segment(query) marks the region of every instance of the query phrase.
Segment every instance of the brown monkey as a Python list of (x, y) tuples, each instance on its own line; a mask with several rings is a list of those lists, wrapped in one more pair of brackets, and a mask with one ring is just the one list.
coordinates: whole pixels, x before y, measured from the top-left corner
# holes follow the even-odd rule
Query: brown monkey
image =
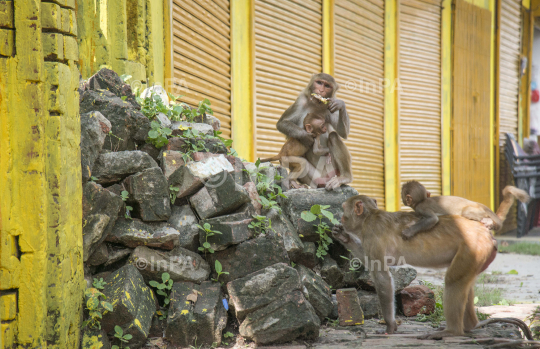
[(487, 268), (496, 256), (496, 243), (488, 229), (481, 223), (455, 215), (439, 217), (439, 223), (432, 228), (429, 234), (420, 234), (414, 239), (403, 241), (400, 234), (404, 228), (419, 221), (422, 216), (414, 212), (386, 212), (378, 209), (375, 201), (363, 194), (349, 198), (343, 205), (342, 225), (334, 227), (333, 236), (352, 252), (353, 256), (365, 262), (375, 286), (386, 324), (386, 333), (391, 334), (397, 330), (397, 324), (395, 320), (394, 289), (392, 278), (387, 266), (400, 265), (405, 263), (420, 267), (448, 268), (445, 276), (444, 309), (447, 325), (445, 331), (437, 331), (421, 337), (427, 339), (435, 339), (450, 336), (460, 336), (476, 327), (478, 322), (474, 306), (474, 283), (477, 275)]
[(401, 193), (403, 204), (412, 208), (423, 217), (415, 224), (405, 229), (402, 234), (403, 239), (408, 239), (413, 237), (419, 232), (429, 230), (439, 222), (438, 215), (459, 215), (465, 218), (483, 223), (489, 229), (498, 230), (502, 227), (502, 223), (505, 219), (508, 212), (516, 198), (522, 202), (529, 202), (529, 196), (526, 192), (513, 186), (508, 186), (504, 188), (503, 193), (504, 198), (496, 214), (485, 205), (459, 197), (453, 196), (445, 196), (431, 197), (430, 194), (421, 183), (413, 180), (406, 183), (402, 186)]
[[(325, 117), (322, 114), (310, 113), (304, 118), (303, 123), (305, 129), (315, 141), (313, 145), (313, 153), (317, 155), (327, 155), (329, 152), (329, 148), (320, 146), (320, 136), (326, 133), (327, 129)], [(293, 138), (289, 138), (282, 147), (278, 155), (261, 160), (261, 162), (265, 162), (279, 160), (285, 156), (303, 156), (310, 148), (307, 147), (297, 139)]]
[(331, 155), (331, 162), (338, 175), (329, 179), (325, 184), (326, 190), (332, 190), (338, 188), (342, 185), (352, 182), (352, 175), (350, 155), (342, 139), (346, 139), (349, 133), (350, 121), (343, 101), (334, 97), (339, 87), (334, 78), (328, 74), (321, 73), (313, 75), (307, 86), (300, 94), (294, 103), (282, 115), (276, 126), (278, 130), (290, 138), (297, 139), (309, 149), (305, 155), (305, 159), (300, 157), (297, 160), (304, 173), (298, 174), (300, 181), (306, 184), (312, 185), (316, 179), (325, 177), (330, 171), (318, 168), (320, 156), (314, 153), (311, 149), (314, 139), (303, 127), (303, 119), (310, 113), (324, 113), (328, 124), (328, 133), (321, 135), (320, 140), (322, 144), (327, 144)]

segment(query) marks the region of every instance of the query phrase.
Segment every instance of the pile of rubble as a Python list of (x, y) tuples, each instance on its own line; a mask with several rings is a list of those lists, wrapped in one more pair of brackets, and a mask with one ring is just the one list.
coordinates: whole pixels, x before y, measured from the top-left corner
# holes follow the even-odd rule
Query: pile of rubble
[[(120, 339), (113, 337), (116, 325), (131, 336), (127, 345), (131, 348), (139, 348), (151, 337), (163, 337), (174, 346), (221, 345), (224, 330), (231, 331), (247, 339), (261, 344), (287, 342), (297, 338), (316, 339), (322, 321), (339, 318), (342, 325), (358, 325), (365, 318), (378, 316), (378, 300), (368, 273), (363, 267), (351, 268), (348, 251), (338, 244), (331, 245), (328, 255), (321, 259), (316, 256), (318, 235), (313, 224), (303, 221), (300, 215), (315, 203), (325, 205), (339, 220), (342, 202), (358, 192), (347, 186), (328, 193), (324, 189), (287, 191), (272, 208), (261, 206), (257, 185), (263, 178), (280, 187), (279, 174), (286, 175), (286, 170), (268, 163), (257, 166), (230, 154), (222, 139), (213, 136), (220, 126), (216, 118), (206, 114), (196, 123), (169, 120), (160, 114), (160, 122), (169, 124), (172, 132), (166, 145), (160, 148), (146, 142), (152, 123), (142, 112), (130, 88), (112, 71), (103, 69), (80, 86), (81, 139), (81, 158), (83, 178), (83, 227), (85, 274), (90, 289), (94, 280), (105, 279), (102, 291), (114, 311), (103, 311), (100, 329), (85, 328), (82, 348), (88, 348), (100, 341), (105, 349)], [(416, 277), (415, 269), (403, 267), (392, 270), (398, 294)], [(204, 147), (186, 158), (186, 140), (181, 130), (197, 130)], [(268, 218), (272, 228), (260, 230), (253, 223), (262, 215)], [(172, 282), (162, 279), (166, 272)]]

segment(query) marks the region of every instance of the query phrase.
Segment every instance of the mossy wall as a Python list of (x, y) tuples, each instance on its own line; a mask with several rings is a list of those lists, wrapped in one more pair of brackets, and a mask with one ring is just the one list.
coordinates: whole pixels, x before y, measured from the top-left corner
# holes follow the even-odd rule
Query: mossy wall
[(82, 229), (79, 100), (77, 89), (79, 83), (76, 4), (74, 0), (56, 0), (45, 2), (38, 0), (0, 1), (0, 133), (0, 317), (1, 323), (0, 348), (78, 348), (84, 286), (82, 256)]
[(150, 84), (163, 84), (164, 76), (163, 0), (77, 0), (77, 13), (79, 24), (79, 43), (80, 53), (79, 60), (82, 77), (86, 79), (98, 71), (101, 67), (106, 67), (115, 71), (120, 75), (127, 74), (133, 76), (131, 81), (139, 81), (146, 83), (147, 78)]

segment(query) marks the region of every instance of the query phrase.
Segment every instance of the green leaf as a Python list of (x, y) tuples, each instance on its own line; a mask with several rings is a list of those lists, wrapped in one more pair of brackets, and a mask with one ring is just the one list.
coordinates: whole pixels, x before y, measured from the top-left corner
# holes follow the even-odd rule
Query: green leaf
[(116, 325), (114, 328), (116, 334), (119, 334), (121, 337), (123, 334), (123, 330), (120, 326)]
[(321, 213), (321, 205), (320, 205), (316, 204), (318, 205), (313, 205), (310, 210), (310, 212), (314, 214), (315, 215), (317, 215)]
[(127, 97), (128, 96), (123, 96), (120, 98), (124, 101), (126, 101)]
[(304, 221), (309, 222), (311, 222), (317, 219), (317, 216), (311, 212), (309, 211), (304, 211), (301, 213), (301, 217)]
[(511, 270), (505, 274), (512, 275), (518, 275), (518, 271), (517, 271), (514, 269)]
[(172, 134), (172, 130), (168, 128), (163, 128), (162, 131), (165, 135), (170, 135)]
[(474, 298), (474, 304), (478, 304), (477, 303), (479, 299), (476, 295)]
[(161, 128), (161, 124), (160, 123), (156, 121), (152, 121), (151, 123), (151, 127), (154, 129), (158, 129)]
[(162, 279), (164, 283), (168, 281), (170, 279), (170, 275), (169, 274), (165, 272), (165, 273), (162, 274)]
[(170, 299), (166, 298), (164, 300), (164, 304), (167, 305), (170, 303)]
[(205, 249), (202, 247), (198, 247), (199, 252), (200, 251), (204, 251)]
[(218, 261), (220, 260), (216, 260), (215, 263), (215, 269), (217, 273), (221, 273), (222, 271), (222, 264)]
[(211, 225), (208, 223), (204, 223), (204, 230), (208, 231), (209, 230), (211, 229)]
[(211, 248), (210, 248), (207, 250), (211, 253), (212, 253), (216, 252)]
[(148, 132), (148, 134), (149, 138), (156, 139), (159, 135), (158, 131), (154, 130), (152, 130)]
[(111, 304), (107, 302), (102, 301), (104, 302), (100, 303), (102, 304), (103, 308), (109, 311), (109, 312), (113, 312), (113, 308)]
[(334, 219), (334, 215), (331, 212), (324, 210), (322, 210), (321, 213), (327, 218), (331, 221), (335, 220)]
[(131, 340), (132, 339), (132, 335), (131, 334), (127, 334), (124, 336), (122, 337), (127, 340)]
[(167, 296), (167, 295), (163, 290), (159, 289), (156, 291), (157, 294), (163, 296)]
[(162, 284), (158, 284), (157, 288), (159, 289), (157, 290), (161, 290), (165, 289), (166, 285)]
[(211, 244), (208, 242), (204, 242), (203, 245), (203, 247), (207, 249), (211, 248)]
[(149, 281), (149, 284), (153, 287), (157, 288), (159, 285), (160, 284), (156, 281), (154, 280), (150, 280), (152, 281)]

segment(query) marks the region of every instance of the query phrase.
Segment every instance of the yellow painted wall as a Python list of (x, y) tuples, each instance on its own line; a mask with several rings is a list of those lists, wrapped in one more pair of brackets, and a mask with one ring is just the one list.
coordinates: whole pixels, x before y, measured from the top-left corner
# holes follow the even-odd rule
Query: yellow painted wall
[(62, 4), (42, 3), (38, 0), (1, 1), (0, 15), (0, 34), (15, 37), (11, 42), (0, 50), (0, 316), (1, 323), (0, 348), (78, 348), (83, 293), (81, 180), (80, 157), (80, 122), (77, 90), (79, 73), (76, 63), (78, 56), (75, 0), (58, 1)]
[(133, 76), (130, 82), (137, 81), (144, 83), (148, 80), (150, 84), (159, 84), (165, 86), (164, 56), (164, 23), (163, 18), (164, 4), (163, 0), (76, 0), (78, 5), (77, 16), (79, 23), (79, 37), (80, 55), (79, 60), (82, 77), (86, 79), (103, 67), (110, 68), (120, 75), (127, 74)]

